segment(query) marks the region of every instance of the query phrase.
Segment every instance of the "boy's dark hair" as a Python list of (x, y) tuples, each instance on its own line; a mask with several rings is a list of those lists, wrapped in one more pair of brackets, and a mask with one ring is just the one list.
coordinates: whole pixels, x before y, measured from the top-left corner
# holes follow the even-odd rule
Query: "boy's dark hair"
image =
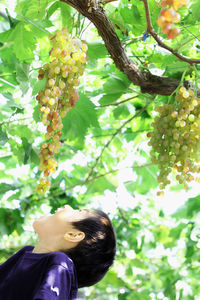
[(78, 288), (90, 286), (96, 283), (102, 279), (110, 267), (113, 263), (116, 250), (116, 239), (114, 229), (110, 220), (107, 215), (103, 212), (99, 210), (94, 210), (93, 216), (71, 223), (75, 228), (85, 233), (85, 238), (75, 247), (64, 252), (73, 260), (75, 267), (76, 271), (78, 280)]

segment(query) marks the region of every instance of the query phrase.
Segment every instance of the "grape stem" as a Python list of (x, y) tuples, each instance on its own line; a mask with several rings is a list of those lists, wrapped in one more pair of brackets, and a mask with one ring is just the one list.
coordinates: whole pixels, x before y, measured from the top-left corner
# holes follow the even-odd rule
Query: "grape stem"
[(181, 78), (180, 82), (178, 86), (172, 93), (169, 97), (168, 102), (169, 105), (171, 99), (174, 94), (176, 94), (179, 89), (183, 84), (186, 72), (192, 67), (188, 66), (187, 66), (184, 71)]

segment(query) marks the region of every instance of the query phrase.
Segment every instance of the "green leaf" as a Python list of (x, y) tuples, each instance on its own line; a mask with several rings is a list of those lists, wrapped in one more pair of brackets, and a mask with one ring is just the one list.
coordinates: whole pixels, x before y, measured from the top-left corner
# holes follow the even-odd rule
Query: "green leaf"
[(0, 183), (0, 194), (4, 194), (8, 191), (17, 189), (18, 188), (14, 185), (5, 183)]
[(132, 23), (134, 30), (135, 34), (138, 35), (142, 34), (145, 30), (144, 29), (144, 25), (145, 19), (144, 15), (144, 11), (143, 7), (141, 10), (141, 4), (140, 6), (138, 2), (138, 5), (132, 5), (133, 14)]
[(119, 73), (121, 74), (114, 75), (106, 81), (104, 85), (103, 86), (103, 91), (105, 94), (100, 100), (99, 102), (101, 105), (108, 104), (115, 102), (119, 99), (122, 94), (126, 93), (127, 90), (130, 84), (130, 82), (126, 76), (126, 75)]
[[(7, 154), (7, 155), (1, 157), (1, 160), (0, 160), (2, 164), (4, 164), (6, 166), (7, 170), (14, 168), (16, 168), (16, 161), (12, 156), (11, 154)], [(5, 171), (4, 174), (5, 176)]]
[(68, 4), (64, 2), (60, 2), (60, 6), (62, 21), (62, 25), (63, 27), (67, 27), (69, 33), (70, 32), (71, 32), (73, 28), (74, 24), (73, 23), (73, 18), (71, 14), (72, 9), (71, 8)]
[(17, 111), (18, 108), (21, 111), (19, 112), (23, 112), (23, 110), (20, 105), (16, 104), (14, 100), (10, 94), (3, 94), (3, 96), (7, 99), (3, 99), (7, 101), (2, 101), (2, 103), (0, 103), (0, 119), (3, 123), (3, 121), (8, 122), (9, 118), (14, 115)]
[(71, 7), (66, 3), (58, 1), (56, 1), (49, 7), (48, 12), (48, 17), (51, 17), (54, 13), (55, 12), (59, 9), (61, 14), (62, 22), (63, 27), (67, 27), (69, 33), (70, 32), (71, 32), (73, 24), (73, 19), (71, 15)]
[(32, 148), (32, 144), (29, 143), (27, 139), (28, 138), (24, 138), (23, 136), (22, 141), (23, 147), (25, 152), (24, 159), (24, 164), (28, 164), (27, 163), (29, 159)]
[(149, 290), (144, 290), (140, 291), (133, 291), (127, 296), (126, 300), (149, 300), (153, 299), (149, 296)]
[(190, 8), (192, 12), (193, 18), (194, 16), (196, 20), (200, 20), (199, 12), (200, 10), (200, 2), (197, 0), (191, 5), (191, 7)]
[(30, 153), (30, 157), (32, 164), (33, 162), (36, 166), (39, 165), (40, 161), (40, 159), (37, 153), (32, 149), (31, 149)]
[(3, 93), (12, 93), (16, 90), (17, 86), (16, 86), (14, 81), (13, 78), (12, 78), (8, 80), (1, 78), (0, 79), (0, 92)]
[(189, 198), (185, 204), (176, 211), (173, 215), (173, 217), (180, 218), (190, 219), (191, 218), (196, 214), (199, 212), (200, 208), (200, 195), (197, 196), (193, 198)]
[(60, 8), (60, 6), (61, 2), (59, 1), (54, 2), (49, 8), (48, 11), (48, 16), (49, 18), (53, 15), (56, 10)]
[(157, 173), (157, 167), (153, 165), (152, 166), (144, 167), (140, 167), (133, 169), (136, 173), (137, 174), (137, 178), (135, 182), (130, 182), (125, 183), (126, 188), (131, 191), (134, 193), (135, 191), (139, 193), (140, 194), (145, 194), (151, 190), (149, 189), (153, 189), (156, 188), (158, 184), (156, 175)]
[(35, 96), (39, 91), (43, 90), (46, 84), (47, 79), (45, 78), (44, 78), (41, 80), (35, 79), (35, 78), (31, 81), (32, 91), (32, 95)]
[(134, 8), (131, 9), (127, 7), (123, 7), (125, 8), (121, 8), (120, 11), (121, 16), (122, 16), (125, 23), (132, 24), (133, 22), (134, 14), (133, 10), (134, 12)]
[(14, 28), (10, 28), (10, 29), (0, 33), (0, 40), (2, 43), (11, 42), (9, 41), (13, 42), (11, 38), (12, 35), (14, 31)]
[(100, 194), (102, 194), (105, 190), (109, 190), (114, 192), (116, 188), (116, 187), (112, 182), (107, 179), (107, 176), (103, 176), (95, 180), (88, 184), (87, 185), (87, 192), (88, 194), (91, 193), (95, 195)]
[(114, 25), (118, 34), (121, 34), (119, 35), (124, 36), (126, 33), (127, 28), (123, 18), (122, 17), (119, 11), (113, 7), (109, 6), (110, 7), (107, 7), (108, 16), (111, 21)]
[(68, 112), (66, 116), (63, 120), (63, 126), (64, 124), (63, 132), (63, 136), (62, 138), (71, 140), (76, 139), (82, 138), (84, 137), (86, 133), (88, 128), (92, 126), (96, 127), (100, 127), (99, 126), (96, 113), (94, 104), (83, 94), (80, 94), (80, 100), (76, 102), (76, 106)]
[(121, 97), (122, 93), (115, 93), (111, 94), (106, 94), (102, 96), (99, 102), (101, 105), (111, 104), (111, 103), (115, 102)]
[(16, 77), (18, 82), (19, 82), (21, 90), (22, 90), (23, 96), (28, 91), (29, 87), (29, 71), (30, 65), (28, 64), (22, 63), (18, 63), (16, 67)]
[(16, 103), (12, 95), (10, 94), (3, 94), (3, 96), (7, 99), (6, 106), (10, 107), (11, 108), (16, 108), (22, 111), (23, 109), (23, 107), (19, 104)]
[(118, 107), (113, 110), (113, 114), (116, 120), (117, 119), (120, 117), (122, 117), (123, 118), (128, 116), (129, 114), (130, 116), (130, 113), (126, 105), (124, 104), (120, 104)]
[(174, 241), (175, 240), (178, 240), (180, 237), (181, 233), (183, 230), (183, 229), (187, 227), (187, 224), (181, 223), (176, 227), (171, 229), (170, 232), (169, 237), (172, 237)]
[(89, 60), (96, 60), (100, 58), (104, 58), (104, 57), (108, 56), (108, 52), (104, 44), (100, 43), (87, 43), (88, 47), (87, 55), (89, 56)]
[(8, 137), (6, 133), (4, 132), (3, 131), (1, 126), (0, 128), (0, 146), (4, 146), (7, 142), (8, 141)]
[(13, 209), (15, 210), (4, 208), (0, 208), (0, 230), (1, 234), (6, 234), (8, 235), (12, 233), (15, 229), (17, 224), (23, 223), (24, 219), (20, 214), (20, 210), (18, 209)]
[(34, 55), (33, 51), (35, 50), (36, 46), (36, 41), (33, 34), (29, 28), (25, 23), (21, 22), (17, 24), (12, 33), (12, 39), (14, 42), (14, 48), (16, 55), (16, 56), (20, 61), (24, 61), (29, 60), (27, 61), (32, 61), (34, 57)]
[(136, 258), (132, 260), (132, 264), (135, 265), (133, 266), (141, 269), (148, 269), (147, 265), (141, 260), (137, 258)]
[(47, 6), (51, 1), (51, 0), (47, 2), (46, 0), (39, 0), (41, 1), (36, 0), (32, 0), (31, 2), (25, 0), (21, 0), (17, 2), (16, 11), (19, 16), (23, 18), (23, 17), (27, 17), (27, 18), (40, 20), (44, 18), (46, 11)]
[(12, 128), (10, 128), (10, 132), (9, 130), (10, 135), (15, 136), (17, 136), (21, 138), (25, 138), (29, 141), (32, 141), (33, 139), (33, 135), (31, 130), (27, 125), (19, 124), (18, 124), (17, 128), (16, 126), (12, 126)]
[(133, 132), (131, 128), (129, 126), (123, 133), (127, 142), (134, 141), (134, 139), (138, 136), (138, 132)]
[(30, 65), (28, 64), (18, 63), (16, 67), (17, 76), (17, 80), (20, 82), (21, 81), (29, 81), (29, 71)]
[(9, 13), (7, 8), (5, 9), (6, 11), (9, 22), (11, 28), (15, 27), (16, 25), (19, 21), (16, 19), (11, 17), (11, 15)]
[(103, 86), (104, 92), (108, 94), (125, 93), (130, 83), (126, 77), (125, 74), (123, 77), (123, 75), (119, 77), (112, 77), (108, 80), (106, 82)]
[(38, 105), (34, 107), (33, 117), (36, 123), (41, 121), (40, 116), (39, 110), (40, 106)]
[(29, 23), (29, 26), (31, 30), (36, 36), (37, 38), (41, 38), (45, 36), (49, 36), (50, 32), (45, 29), (53, 26), (52, 22), (46, 19), (44, 20), (38, 20), (34, 21), (27, 18), (24, 18), (27, 23)]

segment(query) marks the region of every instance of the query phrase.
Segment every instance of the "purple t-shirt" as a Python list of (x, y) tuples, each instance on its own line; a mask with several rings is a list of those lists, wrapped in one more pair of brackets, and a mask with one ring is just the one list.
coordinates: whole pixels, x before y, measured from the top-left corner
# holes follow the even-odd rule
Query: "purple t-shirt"
[(33, 253), (34, 246), (26, 246), (8, 259), (7, 261), (0, 265), (0, 300), (76, 300), (78, 287), (75, 269), (72, 261), (64, 252), (40, 253)]

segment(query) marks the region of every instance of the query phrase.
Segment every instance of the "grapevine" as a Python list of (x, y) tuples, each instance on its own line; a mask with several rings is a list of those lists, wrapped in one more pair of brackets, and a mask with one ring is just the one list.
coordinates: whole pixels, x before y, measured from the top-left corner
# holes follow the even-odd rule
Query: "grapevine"
[(87, 52), (87, 45), (79, 39), (70, 37), (66, 29), (64, 28), (61, 30), (56, 32), (56, 34), (50, 37), (52, 48), (50, 52), (50, 62), (46, 64), (39, 70), (38, 79), (41, 80), (46, 77), (46, 84), (44, 89), (39, 92), (36, 98), (40, 106), (41, 119), (46, 128), (45, 141), (41, 146), (39, 155), (40, 161), (39, 170), (43, 172), (44, 177), (40, 178), (39, 183), (36, 189), (39, 194), (42, 194), (49, 190), (50, 186), (50, 181), (47, 179), (51, 173), (55, 172), (58, 164), (54, 158), (54, 155), (59, 152), (61, 145), (60, 139), (62, 135), (61, 131), (63, 127), (62, 118), (65, 117), (68, 111), (75, 107), (75, 102), (80, 98), (76, 87), (79, 85), (79, 76), (83, 75), (84, 69), (87, 59), (86, 50)]
[(200, 183), (200, 175), (199, 177), (200, 170), (200, 99), (195, 96), (192, 90), (188, 90), (183, 86), (179, 89), (175, 98), (176, 102), (173, 104), (166, 104), (156, 107), (155, 110), (158, 114), (155, 118), (152, 124), (153, 130), (146, 135), (150, 138), (149, 144), (152, 148), (150, 152), (151, 156), (152, 162), (157, 164), (159, 169), (159, 174), (157, 178), (160, 190), (157, 195), (163, 195), (163, 191), (170, 182), (169, 175), (172, 171), (176, 175), (176, 179), (180, 184), (184, 184), (186, 190), (188, 187), (188, 182), (195, 180)]
[(162, 0), (161, 2), (161, 6), (162, 8), (158, 17), (157, 22), (158, 26), (161, 27), (163, 33), (167, 34), (169, 39), (173, 39), (180, 33), (180, 29), (175, 26), (174, 23), (178, 23), (180, 20), (180, 14), (176, 12), (180, 7), (185, 6), (186, 6), (187, 2), (187, 0)]

